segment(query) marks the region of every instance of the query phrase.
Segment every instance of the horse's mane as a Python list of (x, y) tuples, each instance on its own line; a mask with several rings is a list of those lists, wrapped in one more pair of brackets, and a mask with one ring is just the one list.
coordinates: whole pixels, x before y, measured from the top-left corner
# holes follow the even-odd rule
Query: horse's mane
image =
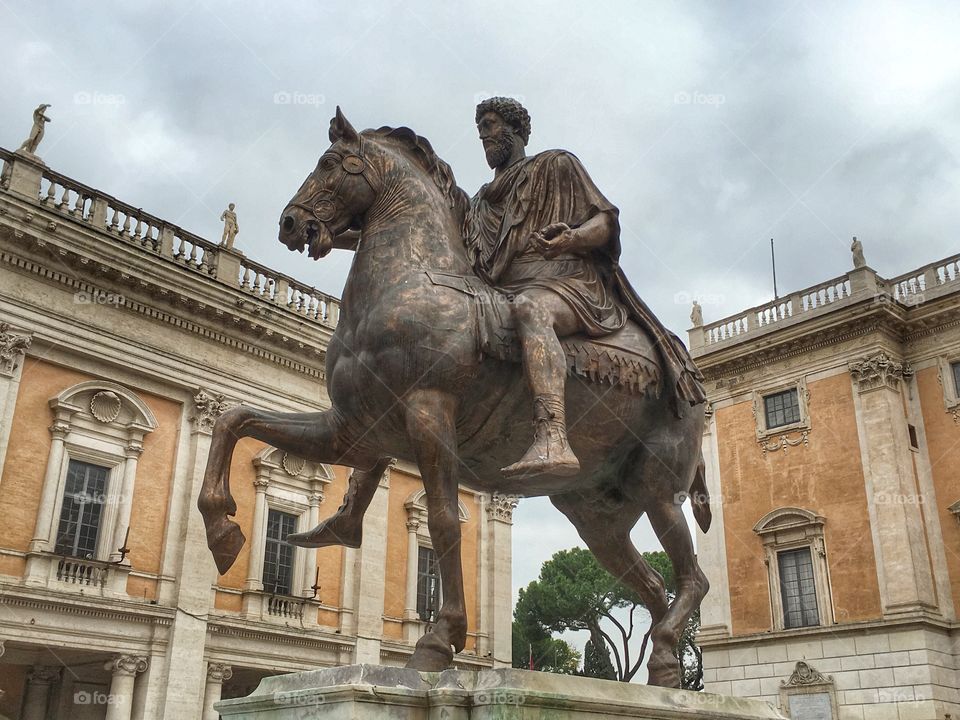
[(409, 153), (428, 174), (455, 211), (459, 223), (463, 221), (469, 203), (468, 196), (457, 184), (451, 167), (437, 155), (429, 141), (409, 128), (384, 126), (376, 130), (368, 131), (378, 136), (391, 139), (410, 152)]

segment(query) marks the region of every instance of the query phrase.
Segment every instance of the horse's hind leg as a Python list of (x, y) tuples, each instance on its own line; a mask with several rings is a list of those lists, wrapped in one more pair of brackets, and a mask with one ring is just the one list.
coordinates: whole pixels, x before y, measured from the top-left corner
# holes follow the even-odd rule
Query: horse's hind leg
[[(679, 503), (664, 498), (653, 501), (646, 511), (653, 527), (673, 565), (676, 585), (676, 595), (661, 621), (652, 626), (653, 651), (648, 666), (651, 684), (672, 685), (679, 688), (679, 661), (676, 655), (676, 648), (681, 634), (690, 618), (696, 611), (709, 588), (709, 584), (697, 561), (690, 530)], [(661, 682), (654, 683), (654, 677)]]
[(275, 413), (242, 406), (225, 412), (215, 424), (202, 487), (197, 503), (205, 523), (208, 546), (212, 552), (219, 571), (222, 575), (231, 567), (246, 539), (238, 525), (228, 518), (236, 513), (236, 505), (231, 495), (229, 485), (230, 461), (237, 442), (244, 437), (252, 437), (284, 450), (318, 462), (351, 462), (350, 453), (345, 451), (338, 435), (340, 425), (337, 415), (332, 411), (313, 413)]
[[(644, 511), (639, 506), (626, 504), (616, 508), (603, 506), (594, 499), (592, 504), (578, 492), (549, 497), (551, 502), (569, 519), (600, 564), (618, 580), (638, 594), (651, 616), (652, 627), (656, 626), (666, 614), (668, 609), (666, 592), (663, 579), (657, 571), (648, 564), (634, 545), (630, 537), (630, 532)], [(624, 657), (623, 672), (629, 673), (635, 663)], [(651, 675), (651, 684), (665, 684), (656, 679)]]

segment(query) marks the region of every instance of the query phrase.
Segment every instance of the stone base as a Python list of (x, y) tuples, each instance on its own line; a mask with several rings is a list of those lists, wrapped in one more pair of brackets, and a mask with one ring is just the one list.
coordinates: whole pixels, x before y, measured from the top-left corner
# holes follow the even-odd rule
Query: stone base
[(726, 720), (782, 720), (782, 716), (768, 703), (726, 696), (514, 669), (485, 670), (478, 672), (451, 670), (440, 673), (425, 673), (401, 668), (367, 665), (353, 665), (265, 678), (249, 697), (221, 701), (215, 706), (224, 720), (302, 720), (309, 719), (394, 720), (606, 720), (630, 718), (660, 719), (706, 718)]

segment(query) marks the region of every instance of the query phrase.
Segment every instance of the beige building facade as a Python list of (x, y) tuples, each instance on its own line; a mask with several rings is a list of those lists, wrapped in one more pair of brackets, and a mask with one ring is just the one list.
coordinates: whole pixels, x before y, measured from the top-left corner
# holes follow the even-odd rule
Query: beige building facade
[[(307, 530), (340, 506), (350, 470), (312, 463), (246, 438), (238, 444), (230, 480), (247, 543), (230, 572), (218, 578), (195, 505), (215, 421), (224, 410), (239, 403), (281, 411), (314, 411), (328, 407), (323, 358), (338, 319), (338, 300), (50, 169), (37, 156), (0, 151), (0, 654), (0, 716), (43, 719), (215, 719), (214, 701), (248, 694), (266, 675), (350, 663), (403, 664), (438, 608), (436, 560), (427, 531), (424, 492), (415, 468), (399, 463), (389, 469), (366, 516), (362, 549), (295, 550), (281, 541), (288, 532)], [(511, 499), (461, 490), (459, 496), (469, 640), (454, 662), (463, 669), (507, 667), (511, 660)]]
[(689, 330), (693, 357), (704, 374), (710, 404), (703, 445), (715, 525), (698, 539), (700, 561), (712, 586), (701, 608), (706, 691), (766, 699), (797, 720), (933, 720), (960, 716), (960, 623), (960, 293), (960, 256), (954, 256), (887, 280), (867, 267), (722, 320)]

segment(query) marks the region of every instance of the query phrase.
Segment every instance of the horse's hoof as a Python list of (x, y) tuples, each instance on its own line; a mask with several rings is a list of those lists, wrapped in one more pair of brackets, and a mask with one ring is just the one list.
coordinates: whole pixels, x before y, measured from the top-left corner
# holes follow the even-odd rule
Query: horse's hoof
[(220, 575), (226, 574), (234, 563), (245, 542), (245, 537), (238, 524), (225, 519), (222, 524), (223, 528), (218, 532), (208, 532), (208, 546), (212, 553)]
[(454, 654), (451, 646), (445, 643), (434, 632), (428, 632), (417, 642), (415, 651), (405, 667), (424, 672), (441, 672), (451, 667)]
[(330, 546), (341, 546), (353, 548), (359, 548), (361, 544), (362, 532), (358, 523), (334, 522), (338, 518), (334, 517), (321, 523), (313, 529), (307, 532), (290, 534), (286, 538), (287, 543), (295, 546), (307, 548), (318, 548)]

